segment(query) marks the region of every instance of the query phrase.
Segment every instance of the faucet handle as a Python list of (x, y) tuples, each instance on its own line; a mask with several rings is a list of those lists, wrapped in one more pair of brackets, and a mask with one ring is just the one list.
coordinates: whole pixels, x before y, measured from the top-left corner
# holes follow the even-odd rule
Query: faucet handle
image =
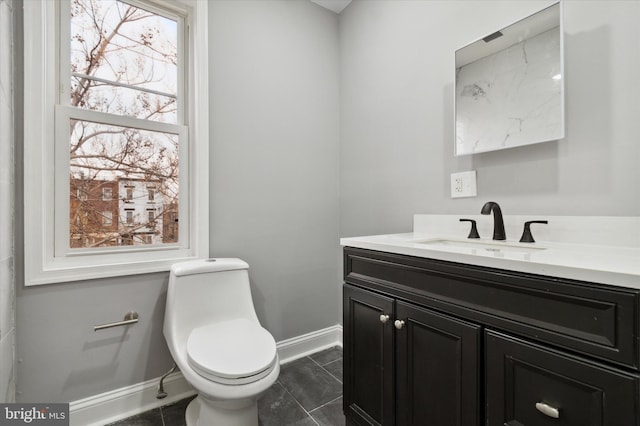
[(474, 239), (479, 239), (480, 237), (477, 230), (476, 221), (472, 219), (471, 219), (462, 218), (458, 220), (461, 222), (471, 222), (471, 227), (470, 232), (467, 238)]
[(527, 243), (531, 243), (535, 242), (535, 241), (531, 233), (530, 226), (531, 224), (535, 223), (544, 224), (548, 224), (548, 220), (534, 220), (532, 221), (526, 221), (524, 225), (524, 228), (523, 233), (519, 242)]

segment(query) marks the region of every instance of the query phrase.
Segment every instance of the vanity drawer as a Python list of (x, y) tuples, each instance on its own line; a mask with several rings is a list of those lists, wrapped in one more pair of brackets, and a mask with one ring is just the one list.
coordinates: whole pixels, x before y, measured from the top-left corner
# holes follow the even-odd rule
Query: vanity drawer
[(347, 247), (344, 251), (344, 277), (345, 281), (465, 318), (538, 341), (548, 343), (636, 369), (639, 365), (639, 290), (612, 287), (591, 283), (421, 258)]
[(640, 412), (637, 404), (640, 379), (638, 375), (626, 373), (535, 345), (494, 332), (485, 331), (486, 365), (486, 426), (519, 426), (523, 425), (550, 426), (558, 425), (569, 426), (640, 426)]

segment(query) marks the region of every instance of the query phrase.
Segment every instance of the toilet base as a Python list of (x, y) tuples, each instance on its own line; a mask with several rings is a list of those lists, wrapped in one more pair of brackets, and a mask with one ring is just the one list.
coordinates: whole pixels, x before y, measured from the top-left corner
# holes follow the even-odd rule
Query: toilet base
[(258, 421), (257, 398), (251, 399), (224, 401), (206, 401), (198, 395), (187, 407), (185, 415), (186, 426), (258, 426)]

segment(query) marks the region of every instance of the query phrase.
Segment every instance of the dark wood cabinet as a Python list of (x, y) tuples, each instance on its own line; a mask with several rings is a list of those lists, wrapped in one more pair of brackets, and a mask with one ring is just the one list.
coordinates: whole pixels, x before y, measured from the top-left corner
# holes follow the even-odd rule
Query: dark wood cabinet
[(345, 370), (344, 403), (346, 414), (352, 423), (359, 425), (416, 425), (467, 426), (478, 425), (480, 421), (479, 396), (480, 372), (479, 365), (481, 330), (480, 326), (363, 289), (344, 285), (344, 366)]
[(486, 331), (486, 388), (487, 426), (517, 426), (524, 425), (547, 426), (627, 426), (638, 425), (638, 376), (631, 374), (518, 339), (497, 332)]
[(474, 266), (346, 247), (344, 261), (344, 407), (348, 425), (493, 426), (640, 426), (640, 290)]
[(400, 329), (396, 328), (396, 384), (397, 406), (396, 425), (406, 425), (472, 426), (480, 424), (479, 405), (480, 365), (479, 361), (481, 332), (481, 326), (397, 300), (396, 305), (396, 316)]
[[(394, 363), (392, 322), (394, 305), (393, 299), (368, 291), (345, 285), (344, 290), (343, 346), (345, 355), (343, 361), (344, 372), (348, 377), (344, 379), (343, 398), (346, 416), (359, 425), (392, 425), (395, 417), (395, 390), (393, 373)], [(381, 317), (386, 320), (381, 322)]]

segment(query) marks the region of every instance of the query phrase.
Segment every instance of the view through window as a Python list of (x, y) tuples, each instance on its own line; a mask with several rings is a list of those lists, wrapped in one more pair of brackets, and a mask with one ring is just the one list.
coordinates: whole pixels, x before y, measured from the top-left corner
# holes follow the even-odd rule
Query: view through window
[(111, 0), (71, 0), (70, 37), (69, 158), (69, 247), (76, 248), (126, 246), (146, 244), (170, 244), (178, 242), (179, 168), (179, 128), (183, 120), (180, 109), (181, 83), (179, 77), (179, 27), (177, 19), (121, 1)]

